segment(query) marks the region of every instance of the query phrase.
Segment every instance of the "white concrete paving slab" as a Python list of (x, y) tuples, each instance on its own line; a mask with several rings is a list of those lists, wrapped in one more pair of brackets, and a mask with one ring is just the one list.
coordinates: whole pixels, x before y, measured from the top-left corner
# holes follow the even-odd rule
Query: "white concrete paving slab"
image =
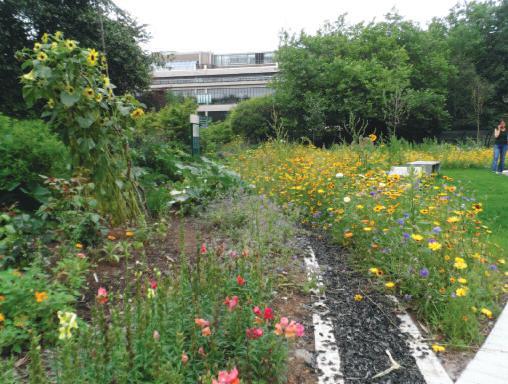
[[(409, 335), (409, 343), (410, 349), (415, 361), (427, 384), (454, 384), (435, 354), (424, 340), (418, 328), (410, 316), (405, 312), (402, 313), (397, 315), (401, 322), (399, 326), (400, 330)], [(396, 296), (389, 296), (394, 302), (398, 303)]]
[(505, 306), (494, 327), (484, 343), (473, 359), (462, 373), (455, 384), (508, 384), (508, 306)]
[(309, 248), (308, 256), (304, 258), (306, 266), (308, 279), (310, 280), (315, 279), (316, 283), (316, 287), (312, 291), (316, 298), (316, 300), (313, 304), (314, 309), (313, 320), (316, 356), (316, 362), (319, 369), (318, 376), (318, 384), (343, 384), (344, 382), (340, 369), (340, 359), (339, 352), (333, 330), (333, 323), (326, 315), (329, 311), (325, 303), (325, 295), (323, 292), (324, 287), (318, 263), (312, 248)]

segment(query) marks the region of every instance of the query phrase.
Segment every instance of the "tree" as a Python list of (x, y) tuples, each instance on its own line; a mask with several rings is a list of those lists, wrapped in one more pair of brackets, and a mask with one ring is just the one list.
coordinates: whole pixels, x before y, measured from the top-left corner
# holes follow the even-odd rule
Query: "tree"
[(150, 82), (150, 57), (141, 50), (139, 43), (149, 38), (144, 25), (139, 25), (126, 13), (119, 8), (110, 0), (0, 0), (0, 40), (0, 78), (3, 88), (0, 98), (0, 111), (13, 115), (27, 115), (25, 109), (18, 80), (21, 75), (19, 64), (14, 58), (15, 52), (27, 46), (33, 46), (36, 39), (46, 32), (51, 33), (62, 31), (68, 38), (79, 41), (83, 46), (93, 46), (105, 51), (108, 59), (109, 75), (118, 88), (118, 92), (139, 92), (147, 88)]
[(481, 141), (480, 140), (480, 125), (481, 117), (485, 107), (485, 104), (492, 92), (492, 86), (486, 81), (480, 77), (476, 76), (472, 85), (471, 94), (471, 101), (475, 116), (477, 132), (477, 142)]

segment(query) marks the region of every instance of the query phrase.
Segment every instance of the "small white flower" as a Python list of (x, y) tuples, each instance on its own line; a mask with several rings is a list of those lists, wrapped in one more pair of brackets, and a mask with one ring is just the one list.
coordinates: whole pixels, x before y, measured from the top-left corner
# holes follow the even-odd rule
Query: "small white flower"
[(184, 191), (172, 190), (171, 192), (170, 190), (170, 195), (174, 196), (179, 195), (184, 193)]
[(384, 187), (387, 185), (385, 183), (381, 182), (379, 183), (379, 187)]
[(348, 196), (347, 196), (343, 198), (343, 200), (345, 203), (349, 203), (351, 200), (352, 199)]
[(343, 178), (344, 177), (343, 173), (338, 173), (334, 176), (337, 178)]

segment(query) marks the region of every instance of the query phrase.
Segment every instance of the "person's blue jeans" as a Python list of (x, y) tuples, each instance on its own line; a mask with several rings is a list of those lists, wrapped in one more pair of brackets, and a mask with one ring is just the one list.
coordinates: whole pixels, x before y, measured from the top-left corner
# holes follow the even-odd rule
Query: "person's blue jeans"
[(494, 147), (494, 158), (492, 164), (492, 171), (496, 172), (503, 172), (504, 170), (504, 166), (508, 145), (506, 144), (495, 144)]

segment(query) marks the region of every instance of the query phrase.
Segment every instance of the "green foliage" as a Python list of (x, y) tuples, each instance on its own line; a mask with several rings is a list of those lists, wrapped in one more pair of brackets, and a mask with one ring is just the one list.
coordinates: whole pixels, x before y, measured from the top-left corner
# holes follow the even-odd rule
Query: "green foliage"
[[(344, 128), (351, 114), (368, 123), (369, 129), (394, 129), (386, 115), (396, 116), (399, 125), (404, 127), (404, 133), (411, 131), (413, 139), (435, 134), (447, 125), (446, 100), (446, 85), (450, 69), (443, 32), (433, 27), (425, 31), (410, 22), (404, 21), (396, 15), (388, 15), (385, 22), (346, 26), (342, 17), (333, 25), (328, 24), (315, 37), (302, 33), (298, 36), (283, 35), (282, 45), (277, 54), (281, 72), (275, 83), (277, 101), (283, 117), (293, 119), (294, 127), (288, 131), (291, 138), (307, 136), (317, 144), (335, 142), (345, 135)], [(397, 103), (390, 102), (397, 94), (399, 98)]]
[(88, 172), (93, 183), (99, 210), (110, 216), (112, 221), (119, 223), (128, 220), (140, 220), (142, 215), (132, 174), (128, 146), (128, 139), (133, 124), (132, 120), (144, 114), (138, 101), (130, 95), (118, 97), (113, 94), (114, 86), (106, 75), (107, 65), (106, 58), (93, 49), (82, 49), (74, 40), (64, 40), (62, 32), (58, 32), (53, 35), (44, 34), (40, 42), (36, 42), (33, 49), (25, 49), (16, 55), (23, 61), (22, 68), (30, 71), (22, 75), (23, 95), (28, 105), (32, 106), (35, 102), (41, 101), (46, 102), (42, 116), (50, 118), (51, 124), (60, 135), (64, 143), (69, 147), (74, 169), (84, 168), (84, 172)]
[(190, 147), (191, 143), (191, 129), (189, 119), (190, 114), (196, 113), (197, 105), (194, 99), (188, 98), (181, 100), (177, 98), (172, 98), (170, 103), (157, 112), (152, 112), (145, 114), (142, 118), (138, 119), (137, 126), (136, 136), (142, 140), (148, 145), (155, 144), (161, 141), (167, 142), (174, 141), (180, 144)]
[(231, 127), (230, 120), (228, 119), (224, 121), (215, 122), (211, 123), (207, 128), (200, 130), (201, 144), (205, 152), (209, 153), (214, 154), (221, 150), (223, 145), (229, 143), (233, 140), (235, 136), (233, 132)]
[(25, 267), (29, 265), (36, 256), (47, 256), (48, 252), (44, 245), (48, 243), (52, 240), (52, 235), (46, 232), (46, 223), (42, 220), (25, 213), (20, 213), (17, 211), (8, 211), (10, 212), (0, 214), (0, 268), (11, 267)]
[(125, 12), (120, 9), (110, 0), (82, 0), (62, 1), (5, 0), (0, 3), (0, 37), (2, 41), (0, 48), (0, 78), (3, 90), (0, 96), (0, 111), (12, 115), (28, 115), (21, 94), (21, 88), (17, 80), (22, 73), (14, 57), (16, 51), (34, 44), (34, 38), (45, 32), (63, 31), (69, 37), (78, 41), (84, 46), (101, 47), (109, 57), (109, 68), (112, 81), (117, 85), (120, 92), (138, 92), (147, 88), (150, 81), (150, 58), (138, 45), (149, 38), (144, 26), (138, 24)]
[(68, 150), (58, 138), (49, 130), (48, 126), (41, 121), (31, 120), (15, 120), (0, 115), (0, 204), (8, 204), (16, 201), (20, 202), (24, 208), (31, 208), (39, 202), (45, 200), (48, 191), (43, 186), (43, 180), (39, 175), (54, 176), (63, 176), (68, 173), (67, 168), (70, 161)]
[(0, 352), (5, 352), (9, 350), (19, 353), (23, 347), (30, 341), (30, 334), (34, 332), (42, 335), (49, 340), (54, 340), (56, 335), (56, 312), (67, 307), (73, 301), (73, 297), (58, 283), (50, 280), (40, 267), (34, 265), (23, 272), (12, 269), (0, 271), (0, 294), (3, 298), (0, 302), (0, 311), (5, 319), (1, 323), (2, 331), (0, 335)]
[(272, 116), (274, 111), (274, 101), (271, 95), (247, 100), (239, 103), (231, 112), (227, 119), (227, 124), (229, 124), (233, 133), (244, 137), (251, 142), (258, 142), (267, 139), (274, 134), (273, 130), (271, 126), (273, 120)]
[(101, 233), (106, 233), (105, 224), (105, 220), (97, 210), (97, 200), (93, 197), (94, 187), (87, 179), (75, 177), (69, 180), (65, 179), (49, 178), (45, 179), (45, 184), (51, 192), (51, 194), (46, 203), (41, 206), (37, 211), (37, 215), (45, 221), (50, 221), (56, 225), (63, 240), (70, 241), (73, 243), (79, 242), (87, 245), (97, 245), (101, 240)]

